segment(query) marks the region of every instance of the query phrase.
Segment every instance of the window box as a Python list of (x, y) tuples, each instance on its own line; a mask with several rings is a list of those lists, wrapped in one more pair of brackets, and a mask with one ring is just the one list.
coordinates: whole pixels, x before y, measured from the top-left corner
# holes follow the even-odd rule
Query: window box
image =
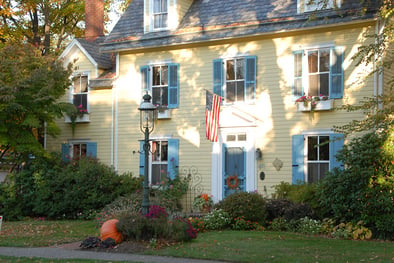
[(158, 109), (157, 113), (158, 112), (157, 120), (158, 119), (170, 119), (171, 117), (171, 110), (169, 109)]
[(306, 102), (297, 102), (297, 107), (298, 111), (302, 112), (317, 111), (331, 110), (333, 108), (333, 104), (334, 100), (332, 99), (327, 100), (315, 101), (312, 103), (316, 103), (312, 109), (311, 103), (310, 101)]
[[(88, 113), (84, 113), (86, 114), (82, 114), (84, 115), (80, 117), (78, 116), (75, 122), (78, 123), (83, 123), (90, 122), (89, 114)], [(71, 118), (67, 115), (64, 116), (65, 119), (65, 123), (72, 123)]]

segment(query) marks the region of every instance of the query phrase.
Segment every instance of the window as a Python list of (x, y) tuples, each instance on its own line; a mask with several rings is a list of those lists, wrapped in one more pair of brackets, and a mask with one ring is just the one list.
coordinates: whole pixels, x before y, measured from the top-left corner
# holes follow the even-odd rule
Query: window
[(336, 47), (313, 49), (298, 51), (294, 52), (293, 57), (294, 57), (293, 88), (293, 94), (295, 97), (308, 96), (327, 96), (332, 99), (335, 98), (342, 98), (343, 94), (343, 71), (342, 67), (343, 59), (343, 52), (342, 48)]
[(152, 96), (152, 103), (157, 106), (164, 108), (169, 108), (169, 109), (178, 107), (178, 89), (179, 85), (178, 76), (178, 71), (179, 65), (170, 63), (170, 64), (146, 66), (141, 67), (142, 83), (142, 89), (143, 95), (147, 90)]
[(305, 6), (304, 4), (305, 12), (309, 12), (319, 10), (329, 9), (333, 8), (333, 0), (304, 0)]
[(304, 183), (302, 182), (312, 183), (317, 182), (325, 177), (326, 172), (336, 167), (342, 167), (342, 163), (338, 162), (335, 156), (339, 150), (343, 147), (343, 134), (318, 134), (312, 135), (294, 135), (292, 139), (292, 180), (293, 184)]
[(214, 93), (225, 98), (225, 103), (231, 103), (251, 101), (255, 99), (256, 79), (256, 56), (251, 56), (247, 57), (241, 57), (222, 60), (221, 58), (213, 61), (213, 76), (214, 82), (213, 87)]
[(88, 77), (85, 75), (77, 75), (79, 76), (75, 76), (72, 80), (73, 85), (72, 94), (73, 104), (78, 108), (81, 110), (87, 111), (88, 109)]
[(153, 29), (163, 29), (167, 28), (168, 24), (168, 0), (153, 0), (153, 4), (152, 19)]
[(98, 143), (94, 142), (72, 141), (74, 142), (66, 143), (62, 144), (62, 157), (63, 161), (68, 161), (74, 158), (86, 157), (97, 157), (97, 144)]
[[(178, 159), (179, 139), (152, 139), (151, 144), (151, 150), (149, 154), (150, 165), (149, 170), (150, 185), (156, 185), (165, 179), (174, 179), (178, 174)], [(144, 175), (145, 161), (145, 154), (143, 149), (144, 141), (140, 141), (140, 175), (143, 176)]]

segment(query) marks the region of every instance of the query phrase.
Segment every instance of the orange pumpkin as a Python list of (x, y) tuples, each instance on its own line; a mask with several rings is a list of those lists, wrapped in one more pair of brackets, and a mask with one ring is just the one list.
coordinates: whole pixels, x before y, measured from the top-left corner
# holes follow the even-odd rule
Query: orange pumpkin
[(115, 240), (116, 243), (120, 243), (122, 241), (122, 237), (121, 233), (117, 230), (116, 225), (116, 224), (120, 221), (116, 219), (112, 219), (103, 223), (100, 230), (100, 237), (102, 241), (106, 240), (107, 238), (111, 238)]

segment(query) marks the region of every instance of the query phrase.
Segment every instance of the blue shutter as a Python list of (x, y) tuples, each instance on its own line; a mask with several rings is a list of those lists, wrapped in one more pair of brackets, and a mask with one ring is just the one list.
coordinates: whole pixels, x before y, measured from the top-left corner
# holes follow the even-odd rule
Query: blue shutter
[(338, 152), (338, 151), (342, 149), (344, 144), (344, 134), (333, 134), (331, 135), (330, 136), (330, 149), (329, 147), (330, 154), (329, 159), (330, 157), (330, 169), (332, 169), (336, 167), (340, 168), (343, 167), (343, 164), (339, 161), (336, 159), (336, 155)]
[(223, 63), (222, 59), (217, 59), (213, 61), (213, 91), (216, 95), (221, 96), (222, 96), (223, 77)]
[(245, 92), (246, 98), (245, 96), (246, 101), (255, 99), (256, 87), (256, 56), (249, 56), (245, 58)]
[(179, 78), (178, 74), (179, 68), (179, 64), (169, 64), (168, 67), (168, 90), (169, 88), (168, 95), (168, 108), (178, 108), (179, 102)]
[(146, 91), (150, 92), (149, 85), (149, 66), (142, 66), (140, 70), (141, 72), (141, 80), (142, 80), (141, 84), (141, 88), (142, 94), (145, 94)]
[(304, 135), (293, 135), (292, 138), (292, 184), (299, 184), (304, 182)]
[(87, 147), (87, 157), (91, 157), (96, 158), (97, 156), (97, 143), (95, 142), (88, 142), (86, 143)]
[(71, 161), (70, 160), (70, 145), (67, 143), (63, 143), (61, 146), (61, 155), (62, 161), (67, 162)]
[(342, 98), (343, 96), (344, 77), (343, 68), (343, 63), (344, 57), (343, 48), (339, 47), (334, 47), (336, 48), (331, 48), (331, 54), (330, 59), (331, 57), (330, 68), (330, 98), (336, 99), (338, 98)]
[(168, 176), (172, 181), (178, 175), (179, 165), (179, 140), (177, 139), (169, 139), (168, 142), (168, 159), (167, 172)]
[(296, 51), (294, 52), (293, 53), (293, 77), (292, 94), (295, 100), (296, 99), (304, 95), (302, 79), (304, 70), (303, 69), (303, 62), (302, 64), (303, 56), (303, 52), (305, 51)]
[(145, 156), (144, 147), (144, 141), (140, 141), (140, 158), (139, 171), (139, 175), (143, 177), (144, 175)]

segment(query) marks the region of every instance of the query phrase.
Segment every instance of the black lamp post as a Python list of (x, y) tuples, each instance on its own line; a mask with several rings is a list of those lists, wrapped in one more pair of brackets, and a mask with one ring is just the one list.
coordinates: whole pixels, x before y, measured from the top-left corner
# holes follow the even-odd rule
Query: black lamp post
[(150, 207), (149, 200), (149, 155), (150, 149), (149, 138), (149, 134), (154, 130), (154, 124), (156, 116), (156, 108), (151, 102), (151, 97), (147, 92), (143, 97), (143, 101), (140, 105), (139, 112), (140, 110), (140, 128), (142, 132), (143, 132), (145, 136), (143, 149), (145, 154), (144, 177), (143, 195), (142, 204), (142, 210), (143, 216), (149, 212), (149, 205)]

